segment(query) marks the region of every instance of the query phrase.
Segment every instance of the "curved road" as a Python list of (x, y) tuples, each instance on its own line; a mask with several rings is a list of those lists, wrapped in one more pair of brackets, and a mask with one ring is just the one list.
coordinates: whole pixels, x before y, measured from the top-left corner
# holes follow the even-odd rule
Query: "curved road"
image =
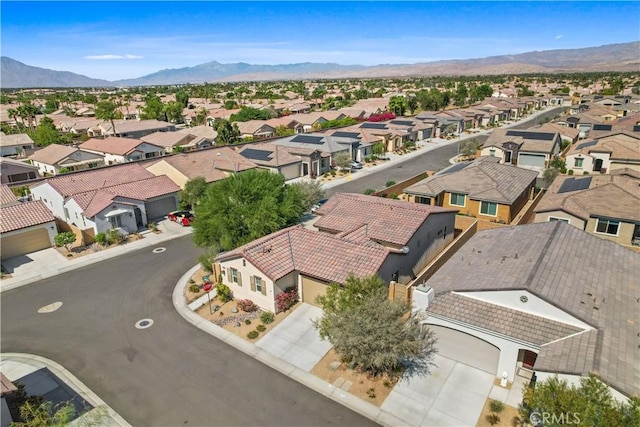
[[(154, 255), (151, 248), (143, 249), (84, 268), (3, 293), (1, 299), (2, 351), (32, 353), (54, 360), (68, 369), (134, 426), (267, 426), (376, 425), (369, 420), (330, 400), (185, 322), (172, 306), (172, 290), (183, 273), (192, 266), (200, 251), (193, 246), (190, 235), (165, 243), (166, 252)], [(57, 301), (63, 302), (61, 309), (49, 314), (37, 314), (38, 308)], [(153, 318), (154, 324), (146, 330), (135, 329), (134, 324), (142, 318)]]

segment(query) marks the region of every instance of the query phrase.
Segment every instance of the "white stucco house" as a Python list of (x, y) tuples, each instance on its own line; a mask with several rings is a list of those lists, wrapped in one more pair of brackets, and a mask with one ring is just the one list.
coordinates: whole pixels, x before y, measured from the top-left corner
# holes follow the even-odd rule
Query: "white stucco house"
[(104, 157), (104, 162), (109, 165), (119, 163), (124, 163), (162, 156), (165, 152), (165, 148), (162, 146), (142, 141), (138, 139), (115, 137), (110, 137), (103, 139), (92, 138), (79, 145), (79, 148), (85, 151), (98, 154)]
[(74, 171), (99, 167), (104, 165), (104, 156), (102, 155), (80, 149), (70, 146), (56, 144), (52, 144), (33, 153), (29, 158), (30, 163), (37, 167), (40, 174), (44, 176), (59, 174), (61, 170), (69, 172)]
[(636, 279), (640, 267), (640, 254), (609, 241), (598, 238), (561, 221), (479, 231), (439, 269), (422, 287), (413, 291), (413, 309), (426, 315), (424, 323), (434, 330), (439, 339), (438, 345), (441, 355), (459, 359), (500, 377), (505, 373), (510, 382), (517, 376), (531, 379), (534, 375), (540, 380), (555, 374), (572, 381), (593, 372), (610, 388), (614, 397), (623, 400), (630, 396), (640, 394), (640, 354), (638, 350), (637, 326), (640, 322), (640, 282)]

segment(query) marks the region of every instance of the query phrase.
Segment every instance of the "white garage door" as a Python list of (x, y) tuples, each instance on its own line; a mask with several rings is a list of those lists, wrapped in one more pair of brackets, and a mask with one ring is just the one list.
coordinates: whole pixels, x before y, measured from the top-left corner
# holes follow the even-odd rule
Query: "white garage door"
[(42, 228), (39, 228), (8, 237), (3, 237), (0, 239), (1, 255), (2, 260), (26, 254), (51, 247), (51, 244), (47, 230)]
[(500, 350), (487, 342), (468, 334), (445, 327), (433, 325), (428, 325), (429, 329), (435, 332), (438, 339), (436, 346), (440, 355), (493, 374), (497, 375), (498, 365), (500, 354)]
[(518, 160), (518, 166), (528, 166), (532, 167), (545, 168), (545, 155), (530, 154), (520, 153)]
[(176, 202), (175, 198), (173, 196), (146, 203), (145, 208), (146, 206), (147, 216), (148, 220), (151, 220), (165, 217), (168, 213), (177, 210)]

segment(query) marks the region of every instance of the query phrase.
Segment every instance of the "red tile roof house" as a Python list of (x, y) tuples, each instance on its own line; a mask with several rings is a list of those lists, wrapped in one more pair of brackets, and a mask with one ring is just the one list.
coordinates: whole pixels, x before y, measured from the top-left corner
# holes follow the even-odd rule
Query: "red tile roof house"
[(79, 148), (85, 151), (98, 154), (104, 156), (105, 163), (110, 165), (116, 163), (125, 163), (145, 159), (162, 156), (166, 149), (162, 146), (153, 144), (136, 139), (131, 138), (109, 137), (105, 139), (90, 139), (79, 145)]
[(31, 190), (34, 199), (43, 201), (56, 218), (81, 230), (92, 230), (95, 234), (117, 228), (127, 233), (135, 232), (152, 220), (164, 217), (167, 213), (177, 209), (177, 194), (180, 188), (165, 175), (156, 176), (137, 164), (132, 164), (67, 174), (51, 178), (34, 185)]
[(613, 396), (620, 400), (632, 395), (640, 396), (640, 358), (638, 330), (640, 323), (640, 284), (637, 273), (640, 268), (640, 254), (609, 241), (594, 236), (560, 221), (479, 231), (428, 280), (422, 289), (413, 289), (414, 308), (427, 314), (426, 323), (438, 336), (439, 353), (500, 376), (505, 371), (510, 382), (519, 376), (530, 379), (534, 371), (539, 382), (555, 374), (573, 384), (582, 376), (594, 373), (612, 390)]
[(0, 190), (0, 244), (2, 260), (26, 254), (51, 247), (54, 243), (53, 239), (57, 233), (55, 218), (42, 201), (31, 201), (23, 203), (19, 202), (7, 185), (1, 185)]
[(230, 287), (236, 298), (248, 298), (265, 310), (276, 312), (275, 297), (289, 287), (297, 288), (302, 301), (315, 305), (316, 296), (324, 294), (327, 284), (334, 282), (343, 284), (350, 273), (362, 278), (377, 274), (387, 282), (394, 281), (407, 282), (446, 245), (452, 241), (456, 211), (437, 207), (412, 204), (405, 202), (354, 194), (335, 194), (318, 212), (321, 216), (316, 225), (320, 231), (308, 230), (299, 225), (279, 231), (216, 257), (214, 267), (222, 276), (222, 282)]

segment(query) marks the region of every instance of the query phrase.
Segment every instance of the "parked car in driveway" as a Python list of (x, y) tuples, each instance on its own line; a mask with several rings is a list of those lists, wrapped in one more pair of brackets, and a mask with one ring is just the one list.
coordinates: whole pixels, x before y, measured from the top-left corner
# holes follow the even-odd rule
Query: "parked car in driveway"
[(354, 160), (354, 161), (351, 162), (350, 165), (352, 169), (361, 169), (363, 168), (363, 164), (360, 162)]
[(181, 210), (179, 211), (170, 212), (166, 217), (170, 220), (176, 222), (184, 226), (190, 226), (194, 216), (190, 211)]
[(312, 206), (311, 211), (313, 213), (315, 213), (321, 206), (325, 204), (328, 200), (327, 198), (323, 199), (322, 199)]

